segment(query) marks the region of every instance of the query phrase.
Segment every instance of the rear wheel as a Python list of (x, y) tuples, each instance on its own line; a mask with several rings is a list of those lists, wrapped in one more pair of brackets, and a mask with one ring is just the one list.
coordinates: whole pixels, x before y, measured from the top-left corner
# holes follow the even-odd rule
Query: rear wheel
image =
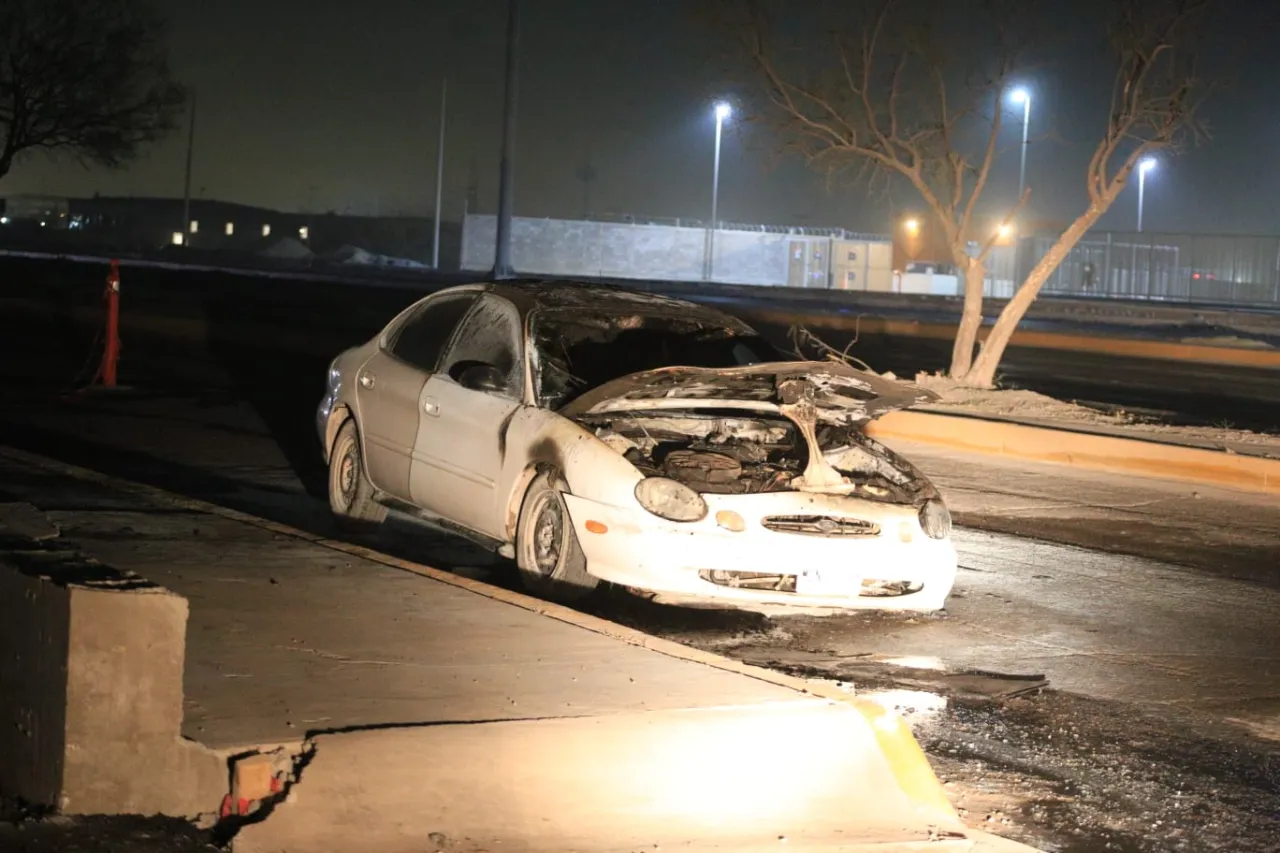
[(330, 458), (329, 469), (329, 502), (335, 521), (341, 528), (354, 532), (366, 532), (377, 528), (387, 515), (387, 508), (373, 501), (373, 489), (365, 471), (358, 432), (354, 420), (348, 419), (338, 432)]
[(591, 594), (600, 582), (586, 571), (586, 559), (573, 528), (562, 494), (563, 484), (550, 474), (542, 473), (534, 480), (524, 498), (517, 530), (516, 545), (516, 559), (522, 580), (527, 589), (539, 596), (560, 601), (578, 601)]

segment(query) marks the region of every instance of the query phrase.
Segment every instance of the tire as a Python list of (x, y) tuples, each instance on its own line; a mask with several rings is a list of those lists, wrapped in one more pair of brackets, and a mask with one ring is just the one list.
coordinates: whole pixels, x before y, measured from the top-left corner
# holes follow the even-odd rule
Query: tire
[(515, 545), (517, 566), (526, 589), (540, 597), (563, 602), (579, 601), (589, 596), (599, 584), (599, 580), (586, 571), (586, 559), (573, 528), (562, 494), (563, 482), (547, 473), (536, 477), (526, 493), (521, 508)]
[(348, 419), (341, 427), (335, 440), (329, 463), (328, 492), (330, 507), (335, 521), (340, 528), (352, 532), (370, 532), (377, 529), (387, 514), (387, 508), (373, 501), (373, 489), (365, 471), (358, 431), (354, 419)]

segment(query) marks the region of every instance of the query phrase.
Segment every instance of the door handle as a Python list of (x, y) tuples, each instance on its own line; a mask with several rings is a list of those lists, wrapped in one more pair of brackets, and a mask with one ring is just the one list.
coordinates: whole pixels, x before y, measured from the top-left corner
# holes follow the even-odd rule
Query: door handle
[(422, 403), (423, 410), (427, 415), (436, 416), (440, 415), (440, 407), (437, 401), (433, 398), (425, 398)]
[(359, 381), (362, 387), (368, 389), (372, 389), (375, 384), (375, 375), (368, 371), (364, 371), (359, 376)]

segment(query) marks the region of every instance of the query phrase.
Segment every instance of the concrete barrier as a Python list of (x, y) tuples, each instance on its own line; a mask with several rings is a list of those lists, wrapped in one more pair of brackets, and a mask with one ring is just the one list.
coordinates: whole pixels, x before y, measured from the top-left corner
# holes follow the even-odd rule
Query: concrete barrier
[(1214, 485), (1269, 494), (1280, 494), (1280, 460), (1124, 437), (1034, 426), (997, 420), (915, 411), (896, 411), (870, 423), (867, 432), (877, 439), (891, 441), (895, 439), (924, 443), (969, 452), (997, 455), (1014, 459), (1061, 464), (1093, 470)]
[(187, 601), (170, 591), (67, 552), (46, 549), (25, 552), (24, 566), (0, 561), (0, 759), (0, 794), (69, 814), (160, 814), (189, 817), (216, 812), (228, 784), (226, 759), (181, 737)]

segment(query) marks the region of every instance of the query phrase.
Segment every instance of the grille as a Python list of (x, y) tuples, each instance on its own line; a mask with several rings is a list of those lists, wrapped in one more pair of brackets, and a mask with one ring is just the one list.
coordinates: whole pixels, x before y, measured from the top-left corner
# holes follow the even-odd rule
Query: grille
[(839, 517), (813, 515), (768, 516), (762, 520), (763, 527), (776, 532), (831, 537), (867, 537), (880, 535), (880, 525), (865, 520)]
[(796, 575), (723, 570), (700, 570), (699, 575), (702, 580), (728, 587), (794, 593), (796, 589)]

